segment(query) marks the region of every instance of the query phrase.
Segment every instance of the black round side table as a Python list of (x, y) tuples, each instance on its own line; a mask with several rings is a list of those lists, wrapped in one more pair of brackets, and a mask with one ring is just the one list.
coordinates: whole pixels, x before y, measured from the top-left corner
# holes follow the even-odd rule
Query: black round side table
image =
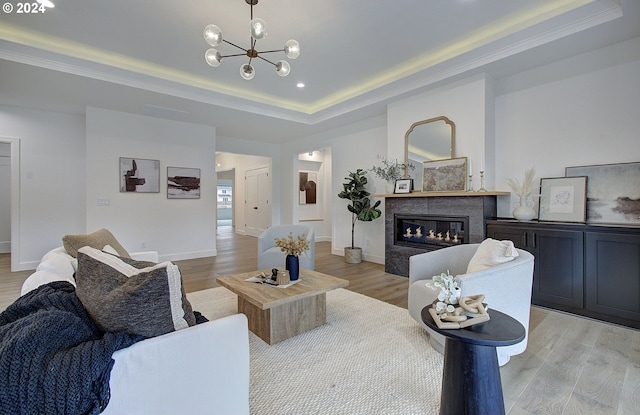
[(521, 323), (509, 316), (496, 310), (489, 310), (490, 321), (460, 329), (439, 329), (429, 312), (430, 305), (421, 311), (422, 319), (427, 326), (445, 337), (445, 348), (441, 398), (440, 415), (505, 415), (505, 410), (496, 347), (516, 344), (525, 338), (525, 330)]

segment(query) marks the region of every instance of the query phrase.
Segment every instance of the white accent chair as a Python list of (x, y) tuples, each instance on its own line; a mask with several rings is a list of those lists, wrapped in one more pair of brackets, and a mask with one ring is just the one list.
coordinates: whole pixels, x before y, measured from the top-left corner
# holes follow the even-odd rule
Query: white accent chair
[(285, 259), (286, 255), (279, 247), (275, 246), (275, 238), (280, 238), (287, 237), (290, 231), (295, 239), (301, 234), (305, 234), (310, 246), (308, 250), (299, 256), (299, 263), (301, 268), (314, 270), (315, 260), (315, 232), (313, 228), (305, 225), (277, 225), (269, 228), (262, 233), (258, 238), (258, 268), (259, 270), (285, 266)]
[(528, 252), (517, 249), (519, 255), (511, 261), (474, 273), (466, 274), (467, 266), (480, 244), (463, 244), (411, 256), (409, 260), (409, 275), (408, 308), (410, 315), (429, 333), (431, 343), (436, 350), (443, 354), (445, 338), (427, 327), (422, 320), (421, 312), (424, 307), (432, 304), (439, 292), (426, 286), (426, 282), (432, 282), (431, 278), (448, 270), (450, 275), (455, 275), (461, 289), (461, 296), (484, 294), (490, 317), (492, 309), (500, 311), (516, 319), (524, 326), (526, 334), (524, 340), (512, 346), (497, 347), (498, 362), (500, 366), (507, 364), (511, 356), (523, 353), (527, 346), (533, 277), (534, 257)]

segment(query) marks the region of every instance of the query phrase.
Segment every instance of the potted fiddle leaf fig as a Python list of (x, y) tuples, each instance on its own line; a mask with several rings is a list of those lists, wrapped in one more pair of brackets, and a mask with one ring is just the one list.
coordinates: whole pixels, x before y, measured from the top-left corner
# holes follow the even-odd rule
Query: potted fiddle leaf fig
[(351, 236), (351, 247), (344, 247), (345, 253), (345, 259), (347, 263), (358, 263), (362, 262), (362, 247), (355, 247), (355, 239), (354, 237), (355, 225), (358, 220), (368, 222), (380, 217), (382, 213), (377, 207), (381, 204), (380, 200), (376, 201), (373, 205), (366, 187), (368, 180), (366, 176), (367, 171), (362, 169), (357, 169), (356, 172), (350, 172), (343, 185), (343, 189), (338, 195), (339, 198), (348, 200), (347, 210), (352, 213)]

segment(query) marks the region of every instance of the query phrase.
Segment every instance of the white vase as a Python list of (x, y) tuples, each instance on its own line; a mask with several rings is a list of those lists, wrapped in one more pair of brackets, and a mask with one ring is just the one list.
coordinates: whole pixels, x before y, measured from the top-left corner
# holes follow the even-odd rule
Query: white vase
[(536, 215), (534, 208), (533, 210), (534, 202), (527, 196), (520, 196), (520, 201), (514, 204), (515, 208), (513, 212), (513, 217), (519, 221), (529, 221), (533, 219)]
[(386, 194), (393, 194), (395, 189), (395, 180), (391, 179), (389, 180), (387, 180), (386, 183), (385, 188)]

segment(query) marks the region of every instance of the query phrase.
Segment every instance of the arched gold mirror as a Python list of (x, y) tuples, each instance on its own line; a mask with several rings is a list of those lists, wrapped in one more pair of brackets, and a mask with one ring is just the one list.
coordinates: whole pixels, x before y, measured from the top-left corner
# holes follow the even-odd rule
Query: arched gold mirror
[(405, 135), (405, 163), (411, 163), (416, 167), (412, 172), (410, 168), (405, 173), (405, 177), (410, 177), (414, 179), (414, 188), (421, 189), (422, 165), (424, 161), (440, 160), (445, 159), (454, 158), (455, 152), (455, 123), (445, 116), (441, 116), (413, 123)]

